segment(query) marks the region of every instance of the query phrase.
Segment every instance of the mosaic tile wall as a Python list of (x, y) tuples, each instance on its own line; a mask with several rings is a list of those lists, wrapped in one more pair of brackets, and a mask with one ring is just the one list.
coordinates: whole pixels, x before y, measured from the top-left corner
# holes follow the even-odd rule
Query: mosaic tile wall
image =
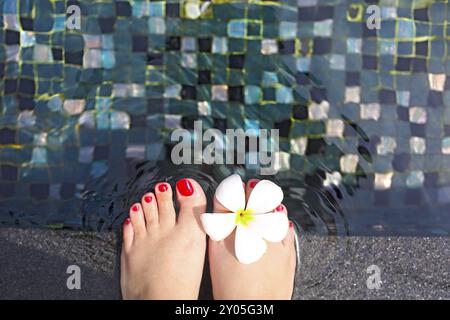
[[(214, 128), (280, 128), (281, 148), (277, 154), (279, 174), (302, 180), (319, 171), (323, 190), (344, 186), (345, 195), (338, 197), (352, 233), (384, 232), (395, 234), (419, 229), (428, 234), (450, 234), (450, 182), (450, 65), (447, 55), (450, 38), (450, 13), (448, 1), (417, 1), (395, 0), (366, 1), (314, 0), (248, 1), (50, 1), (0, 0), (0, 223), (19, 223), (27, 217), (44, 217), (44, 221), (77, 225), (81, 195), (87, 182), (106, 173), (113, 162), (137, 159), (168, 161), (171, 145), (169, 138), (171, 130), (182, 127), (192, 129), (193, 121), (199, 119)], [(81, 30), (66, 29), (66, 8), (73, 3), (81, 7)], [(381, 29), (367, 29), (367, 6), (377, 3), (381, 9)]]

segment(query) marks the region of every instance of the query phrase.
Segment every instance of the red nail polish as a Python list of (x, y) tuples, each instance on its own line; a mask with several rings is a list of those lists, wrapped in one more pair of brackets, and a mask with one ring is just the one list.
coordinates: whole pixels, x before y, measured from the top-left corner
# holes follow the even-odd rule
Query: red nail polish
[(160, 192), (164, 192), (168, 190), (168, 188), (167, 184), (163, 183), (161, 184), (159, 184), (158, 188)]
[(249, 184), (250, 188), (254, 188), (259, 181), (257, 180), (252, 180)]
[(289, 228), (292, 228), (293, 226), (293, 222), (291, 221), (289, 221)]
[(124, 221), (125, 226), (126, 225), (129, 225), (131, 222), (130, 218), (126, 218)]
[(139, 208), (138, 209), (138, 205), (134, 205), (132, 208), (133, 213), (134, 212), (137, 212)]
[(194, 193), (194, 189), (192, 185), (188, 179), (182, 179), (178, 181), (176, 186), (181, 195), (186, 196), (190, 196)]
[(144, 200), (146, 203), (150, 203), (152, 201), (152, 197), (150, 196), (146, 196), (145, 195)]
[(284, 208), (283, 205), (278, 205), (280, 206), (276, 207), (276, 211), (280, 212), (283, 211)]

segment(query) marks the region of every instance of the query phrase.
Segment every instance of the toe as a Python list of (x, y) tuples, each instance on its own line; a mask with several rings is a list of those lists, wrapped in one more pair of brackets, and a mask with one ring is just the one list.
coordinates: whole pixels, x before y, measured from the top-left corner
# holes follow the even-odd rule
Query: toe
[(135, 236), (138, 237), (142, 236), (146, 231), (146, 225), (144, 216), (141, 204), (137, 203), (136, 203), (131, 206), (129, 213), (131, 222)]
[(141, 203), (146, 223), (147, 230), (148, 230), (158, 225), (158, 207), (157, 207), (155, 195), (152, 193), (146, 193), (142, 198)]
[(172, 190), (171, 186), (167, 183), (163, 182), (164, 183), (158, 183), (155, 188), (155, 194), (156, 196), (158, 209), (160, 226), (165, 227), (170, 227), (175, 225), (176, 217), (173, 201)]
[(250, 195), (252, 191), (256, 185), (260, 180), (258, 179), (250, 179), (247, 183), (245, 188), (246, 194), (246, 201), (248, 200)]
[(132, 226), (130, 218), (126, 218), (123, 224), (123, 248), (126, 251), (130, 250), (130, 249), (132, 245), (134, 235), (133, 226)]
[(214, 209), (214, 213), (228, 213), (231, 211), (226, 208), (214, 197), (213, 203)]
[[(295, 238), (294, 237), (294, 233), (293, 222), (291, 221), (289, 221), (289, 227), (288, 232), (285, 238), (282, 242), (283, 242), (283, 245), (288, 246), (294, 246), (294, 242)], [(276, 212), (282, 214), (288, 215), (288, 212), (286, 206), (282, 204), (279, 205), (279, 206), (275, 208), (274, 212)]]
[(284, 240), (283, 239), (283, 244), (286, 249), (288, 250), (288, 254), (290, 258), (289, 261), (292, 277), (292, 282), (295, 275), (295, 271), (297, 263), (297, 252), (295, 234), (295, 229), (292, 221), (290, 221), (289, 224), (289, 229), (288, 234)]
[(282, 213), (287, 215), (288, 214), (286, 206), (285, 206), (282, 204), (281, 204), (275, 208), (273, 212), (275, 212)]
[(179, 225), (188, 225), (192, 226), (195, 225), (199, 227), (201, 226), (200, 215), (205, 212), (206, 206), (206, 197), (201, 187), (195, 180), (191, 179), (180, 179), (176, 185), (176, 189), (177, 199), (180, 205), (180, 210), (178, 220)]
[[(213, 203), (213, 207), (214, 213), (227, 213), (231, 212), (230, 210), (226, 208), (218, 201), (216, 197), (214, 197)], [(243, 184), (244, 189), (246, 189), (246, 187), (244, 183)]]
[(282, 242), (284, 246), (290, 248), (294, 248), (295, 240), (295, 233), (293, 223), (292, 221), (289, 221), (289, 227), (288, 232), (285, 238)]

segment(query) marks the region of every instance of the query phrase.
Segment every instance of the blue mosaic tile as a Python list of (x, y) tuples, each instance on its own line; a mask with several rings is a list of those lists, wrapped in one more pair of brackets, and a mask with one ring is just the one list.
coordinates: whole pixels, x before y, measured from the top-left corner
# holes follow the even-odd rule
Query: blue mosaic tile
[[(360, 234), (449, 234), (450, 222), (445, 214), (450, 206), (448, 166), (450, 162), (450, 62), (448, 58), (449, 9), (447, 1), (422, 2), (418, 1), (381, 2), (381, 30), (366, 27), (368, 1), (287, 0), (242, 2), (234, 1), (181, 2), (177, 1), (28, 1), (21, 3), (3, 0), (0, 4), (0, 165), (0, 223), (7, 225), (62, 225), (66, 227), (103, 230), (119, 225), (129, 204), (151, 185), (150, 174), (166, 170), (167, 179), (190, 170), (168, 166), (172, 144), (169, 134), (176, 128), (193, 129), (194, 120), (202, 120), (205, 128), (279, 129), (278, 173), (274, 177), (286, 191), (286, 203), (292, 216), (305, 231)], [(219, 180), (231, 170), (225, 165), (198, 165), (192, 174)], [(69, 4), (79, 4), (82, 13), (81, 30), (68, 30), (66, 10)], [(248, 178), (257, 173), (259, 164), (233, 167)], [(322, 229), (312, 217), (321, 217)], [(329, 209), (320, 203), (333, 203)], [(137, 176), (150, 179), (144, 183)]]

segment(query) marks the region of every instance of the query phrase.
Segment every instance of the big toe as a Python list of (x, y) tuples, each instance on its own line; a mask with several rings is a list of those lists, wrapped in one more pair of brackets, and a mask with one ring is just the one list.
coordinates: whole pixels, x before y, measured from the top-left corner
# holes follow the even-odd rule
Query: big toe
[(176, 191), (177, 199), (180, 205), (179, 217), (178, 218), (178, 223), (180, 226), (195, 227), (201, 229), (200, 214), (205, 213), (206, 207), (206, 197), (202, 188), (198, 182), (192, 179), (185, 178), (178, 181), (176, 185)]
[(216, 197), (214, 197), (213, 203), (214, 209), (214, 213), (228, 213), (231, 211), (226, 208), (218, 201)]

